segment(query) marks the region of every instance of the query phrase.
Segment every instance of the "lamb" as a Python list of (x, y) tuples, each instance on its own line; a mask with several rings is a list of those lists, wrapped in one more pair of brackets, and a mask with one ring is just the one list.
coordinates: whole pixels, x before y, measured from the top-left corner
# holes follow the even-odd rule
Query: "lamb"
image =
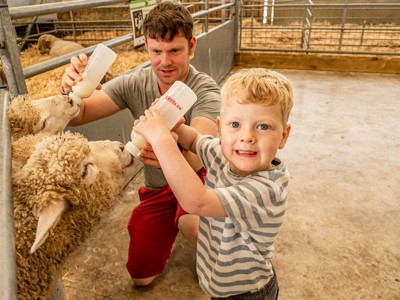
[(58, 133), (63, 131), (69, 122), (79, 114), (79, 106), (67, 96), (63, 95), (59, 95), (37, 100), (33, 100), (28, 96), (19, 96), (11, 101), (8, 110), (8, 115), (11, 125), (11, 140), (13, 142), (29, 134), (36, 134), (40, 132)]
[(77, 133), (66, 132), (58, 135), (51, 135), (45, 138), (39, 143), (27, 162), (22, 169), (13, 175), (13, 192), (17, 267), (18, 299), (48, 299), (65, 262), (68, 257), (90, 234), (101, 218), (105, 217), (117, 202), (122, 183), (133, 174), (135, 167), (134, 160), (121, 143), (107, 141), (89, 142), (81, 135)]
[[(41, 54), (48, 54), (51, 56), (56, 57), (60, 56), (76, 51), (84, 49), (84, 47), (77, 43), (60, 39), (50, 34), (46, 34), (41, 36), (38, 40), (38, 47)], [(114, 78), (120, 75), (120, 73), (115, 73), (107, 71), (106, 75), (103, 78), (101, 82), (102, 84), (109, 81)]]
[(70, 41), (66, 41), (49, 34), (45, 34), (40, 36), (38, 40), (38, 47), (41, 54), (48, 54), (55, 57), (61, 56), (72, 52), (84, 49), (83, 45)]

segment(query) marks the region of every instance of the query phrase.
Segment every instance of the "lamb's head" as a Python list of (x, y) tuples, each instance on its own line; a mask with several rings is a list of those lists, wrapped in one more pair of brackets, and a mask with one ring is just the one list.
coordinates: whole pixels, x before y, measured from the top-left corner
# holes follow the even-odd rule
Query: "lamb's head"
[(108, 141), (96, 142), (89, 142), (81, 134), (66, 132), (60, 135), (46, 138), (36, 146), (34, 151), (24, 167), (13, 176), (13, 185), (14, 203), (29, 208), (38, 220), (35, 240), (31, 249), (31, 253), (35, 252), (38, 247), (42, 245), (49, 235), (49, 229), (54, 227), (62, 221), (62, 216), (68, 215), (69, 222), (78, 223), (82, 222), (82, 213), (90, 224), (104, 215), (117, 203), (122, 183), (132, 175), (135, 168), (135, 164), (131, 156), (121, 143)]
[(12, 142), (20, 138), (29, 134), (35, 134), (40, 132), (59, 133), (66, 127), (69, 122), (79, 114), (79, 106), (67, 96), (63, 95), (59, 95), (37, 100), (33, 100), (28, 96), (19, 96), (11, 101), (9, 106), (8, 113), (11, 125)]
[(49, 54), (50, 49), (51, 47), (51, 43), (57, 39), (55, 36), (49, 34), (45, 34), (41, 36), (40, 36), (38, 40), (38, 47), (41, 54)]

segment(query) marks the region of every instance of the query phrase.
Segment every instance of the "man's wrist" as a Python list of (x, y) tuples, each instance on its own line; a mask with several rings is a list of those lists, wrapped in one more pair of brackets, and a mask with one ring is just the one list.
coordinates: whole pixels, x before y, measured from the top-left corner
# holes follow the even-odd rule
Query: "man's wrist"
[(65, 92), (63, 85), (61, 88), (61, 94), (64, 95), (69, 95), (69, 93), (67, 92)]

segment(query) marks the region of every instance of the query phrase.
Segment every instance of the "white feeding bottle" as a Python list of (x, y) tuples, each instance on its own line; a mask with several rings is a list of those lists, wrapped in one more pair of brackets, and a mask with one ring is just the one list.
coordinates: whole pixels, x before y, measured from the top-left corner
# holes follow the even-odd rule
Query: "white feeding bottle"
[(105, 45), (100, 43), (96, 48), (90, 57), (87, 65), (83, 73), (79, 73), (82, 78), (82, 81), (76, 83), (72, 88), (73, 91), (69, 93), (69, 97), (79, 105), (83, 102), (83, 98), (90, 97), (99, 83), (115, 60), (117, 56), (117, 54)]
[[(197, 100), (197, 96), (187, 85), (180, 81), (176, 81), (168, 90), (159, 100), (154, 106), (159, 112), (161, 116), (170, 130), (174, 127), (177, 123)], [(145, 146), (146, 140), (142, 136), (134, 131), (132, 131), (131, 136), (132, 141), (127, 143), (125, 146), (130, 153), (137, 158), (141, 157), (140, 150)], [(141, 123), (137, 123), (136, 127), (142, 127)]]

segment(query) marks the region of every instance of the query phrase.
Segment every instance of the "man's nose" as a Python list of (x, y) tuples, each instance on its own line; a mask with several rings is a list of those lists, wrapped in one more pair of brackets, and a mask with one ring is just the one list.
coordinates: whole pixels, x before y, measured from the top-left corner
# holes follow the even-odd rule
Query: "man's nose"
[(169, 66), (171, 63), (170, 55), (167, 53), (163, 53), (162, 56), (161, 61), (161, 65), (164, 66)]

